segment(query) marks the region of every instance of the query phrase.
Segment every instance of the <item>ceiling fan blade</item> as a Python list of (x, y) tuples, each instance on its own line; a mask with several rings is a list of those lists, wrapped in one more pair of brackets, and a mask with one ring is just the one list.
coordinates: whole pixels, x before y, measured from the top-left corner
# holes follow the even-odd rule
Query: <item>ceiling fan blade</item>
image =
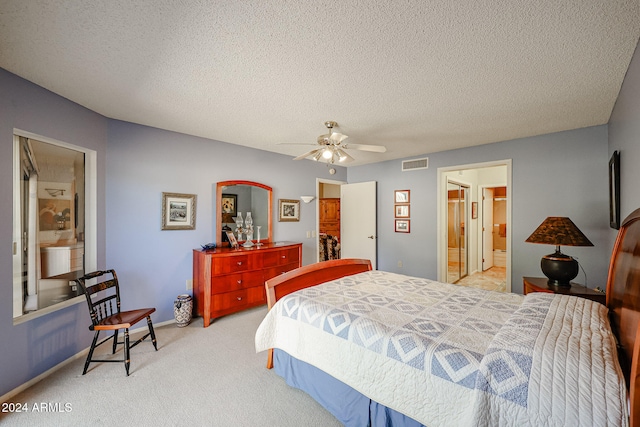
[(382, 153), (386, 152), (386, 147), (382, 146), (373, 145), (357, 144), (345, 144), (342, 148), (349, 149), (353, 149), (365, 151), (377, 152)]
[(294, 158), (293, 160), (300, 160), (304, 159), (321, 151), (321, 149), (315, 149), (306, 153)]

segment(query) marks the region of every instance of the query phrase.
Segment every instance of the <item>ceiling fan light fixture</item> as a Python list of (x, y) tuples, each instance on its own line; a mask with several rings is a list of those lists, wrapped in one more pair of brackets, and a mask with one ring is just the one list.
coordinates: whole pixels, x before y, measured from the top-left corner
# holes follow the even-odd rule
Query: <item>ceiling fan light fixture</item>
[[(321, 135), (317, 137), (317, 144), (315, 149), (294, 158), (294, 160), (311, 159), (315, 161), (322, 161), (331, 164), (338, 162), (343, 164), (353, 162), (356, 160), (345, 150), (353, 149), (358, 150), (382, 153), (386, 152), (386, 148), (383, 146), (360, 144), (355, 144), (347, 143), (348, 136), (333, 130), (337, 126), (337, 122), (327, 120), (324, 124), (329, 131), (329, 133)], [(304, 145), (314, 145), (312, 144), (301, 144)]]

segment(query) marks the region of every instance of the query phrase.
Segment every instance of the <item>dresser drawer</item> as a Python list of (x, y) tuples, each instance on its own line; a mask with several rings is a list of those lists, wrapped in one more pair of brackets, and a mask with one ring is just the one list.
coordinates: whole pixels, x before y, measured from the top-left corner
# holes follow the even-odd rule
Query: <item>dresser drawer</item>
[(224, 311), (230, 309), (237, 308), (239, 309), (245, 306), (266, 303), (266, 295), (263, 287), (254, 287), (251, 288), (214, 295), (212, 296), (211, 307), (211, 311)]
[(299, 252), (297, 248), (292, 248), (290, 249), (285, 249), (277, 251), (265, 252), (263, 255), (263, 267), (269, 267), (283, 265), (291, 263), (297, 263), (299, 260)]
[(216, 275), (219, 274), (225, 274), (246, 271), (250, 269), (250, 260), (248, 255), (238, 255), (222, 258), (212, 258), (212, 274)]
[(232, 291), (259, 286), (263, 286), (264, 283), (262, 271), (253, 271), (249, 272), (232, 274), (214, 277), (212, 279), (212, 294)]

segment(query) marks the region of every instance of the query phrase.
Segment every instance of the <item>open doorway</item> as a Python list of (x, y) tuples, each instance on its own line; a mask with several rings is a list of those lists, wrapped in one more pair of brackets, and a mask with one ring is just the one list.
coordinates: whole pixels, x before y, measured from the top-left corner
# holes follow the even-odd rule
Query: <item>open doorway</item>
[(510, 198), (511, 160), (465, 165), (438, 169), (439, 206), (438, 213), (438, 280), (473, 287), (507, 292), (511, 292), (510, 267), (510, 240), (511, 202)]
[(370, 260), (375, 271), (377, 263), (377, 183), (373, 181), (353, 183), (349, 184), (344, 182), (323, 180), (318, 178), (316, 195), (318, 200), (317, 207), (317, 247), (318, 261), (341, 258), (358, 258)]
[(336, 259), (340, 259), (341, 255), (341, 219), (340, 215), (341, 195), (341, 188), (342, 182), (334, 181), (318, 181), (318, 216), (317, 238), (318, 256), (318, 262)]

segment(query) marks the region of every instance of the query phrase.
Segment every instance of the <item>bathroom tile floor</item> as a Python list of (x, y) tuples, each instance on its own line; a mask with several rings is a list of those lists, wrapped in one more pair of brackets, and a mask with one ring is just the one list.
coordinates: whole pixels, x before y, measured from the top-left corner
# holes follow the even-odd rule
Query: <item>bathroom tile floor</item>
[(467, 276), (455, 283), (459, 285), (494, 291), (506, 292), (506, 267), (495, 267), (495, 266), (483, 272), (477, 272), (471, 275)]

